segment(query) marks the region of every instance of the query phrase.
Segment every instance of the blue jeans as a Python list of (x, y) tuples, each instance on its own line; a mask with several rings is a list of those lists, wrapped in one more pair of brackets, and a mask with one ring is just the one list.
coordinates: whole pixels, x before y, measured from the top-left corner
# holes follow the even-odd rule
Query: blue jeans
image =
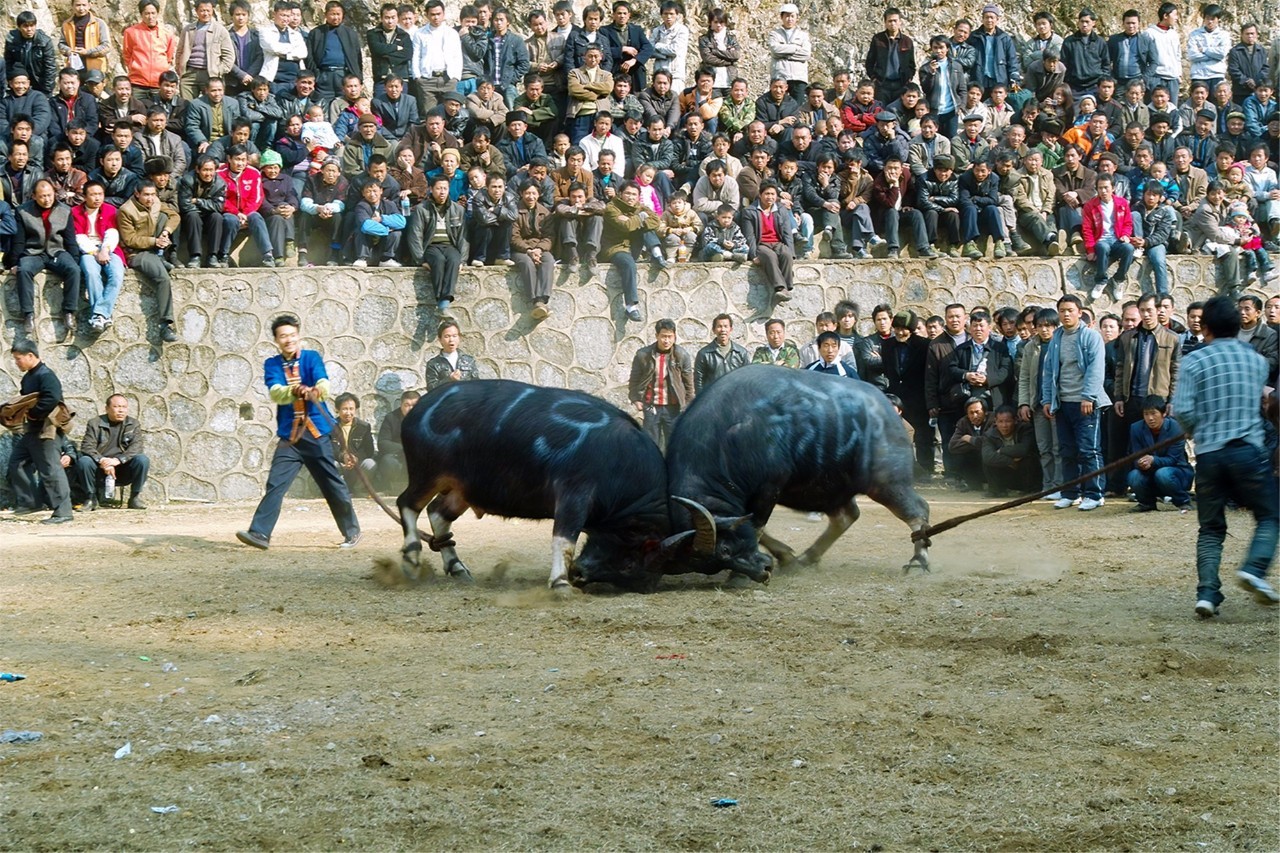
[(1177, 507), (1189, 506), (1190, 501), (1189, 490), (1194, 478), (1194, 472), (1188, 471), (1174, 467), (1165, 467), (1149, 471), (1131, 470), (1128, 475), (1128, 484), (1140, 505), (1152, 507), (1160, 497), (1168, 496)]
[[(1063, 468), (1063, 481), (1068, 482), (1076, 479), (1088, 472), (1098, 470), (1102, 465), (1102, 456), (1099, 449), (1099, 414), (1096, 405), (1092, 413), (1086, 416), (1081, 413), (1081, 403), (1062, 402), (1055, 417)], [(1062, 488), (1062, 497), (1073, 499), (1081, 497), (1097, 500), (1102, 497), (1102, 477), (1096, 476), (1087, 480), (1084, 484)]]
[(1134, 248), (1132, 243), (1122, 242), (1112, 237), (1103, 237), (1098, 239), (1094, 250), (1096, 254), (1095, 284), (1103, 284), (1108, 280), (1107, 271), (1114, 257), (1119, 259), (1119, 265), (1114, 278), (1121, 280), (1125, 279), (1134, 256)]
[(1167, 294), (1169, 290), (1169, 277), (1167, 265), (1167, 247), (1163, 245), (1145, 247), (1145, 254), (1151, 269), (1157, 294)]
[(305, 432), (294, 446), (284, 439), (279, 440), (271, 462), (265, 493), (256, 510), (250, 526), (251, 531), (269, 540), (279, 516), (285, 494), (304, 465), (321, 491), (341, 533), (348, 536), (358, 533), (360, 529), (347, 486), (335, 462), (329, 435), (322, 435), (318, 439)]
[[(270, 236), (263, 216), (256, 211), (247, 215), (247, 221), (245, 227), (259, 252), (264, 258), (273, 254)], [(224, 227), (223, 242), (221, 253), (224, 258), (230, 254), (240, 232), (241, 228), (237, 214), (223, 213)]]
[(1199, 525), (1196, 554), (1198, 575), (1197, 600), (1207, 600), (1216, 605), (1223, 601), (1219, 576), (1223, 542), (1227, 531), (1225, 506), (1229, 499), (1254, 513), (1256, 528), (1241, 570), (1264, 578), (1275, 556), (1280, 529), (1280, 492), (1264, 451), (1238, 439), (1218, 450), (1197, 455), (1197, 510)]
[(81, 254), (80, 265), (88, 295), (91, 314), (105, 318), (112, 316), (123, 278), (124, 264), (114, 252), (109, 254), (107, 265), (100, 264), (94, 255), (87, 253)]

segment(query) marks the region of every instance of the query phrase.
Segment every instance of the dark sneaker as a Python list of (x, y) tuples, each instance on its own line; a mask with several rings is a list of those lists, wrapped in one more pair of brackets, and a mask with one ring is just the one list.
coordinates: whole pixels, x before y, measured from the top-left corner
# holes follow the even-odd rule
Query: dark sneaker
[(626, 308), (626, 316), (631, 320), (635, 322), (642, 322), (642, 316), (638, 306), (634, 305)]
[(269, 547), (269, 539), (251, 531), (238, 531), (236, 534), (237, 539), (242, 543), (261, 550), (267, 550)]
[(175, 329), (172, 323), (162, 323), (160, 326), (160, 337), (163, 342), (170, 343), (178, 342), (178, 337)]
[(1144, 513), (1156, 511), (1157, 507), (1154, 505), (1148, 505), (1139, 503), (1129, 510), (1133, 513)]
[(146, 510), (148, 507), (144, 499), (141, 496), (135, 495), (130, 497), (127, 504), (128, 509), (135, 510)]
[(1270, 583), (1263, 578), (1242, 570), (1237, 572), (1238, 583), (1240, 587), (1252, 593), (1258, 603), (1270, 606), (1280, 604), (1280, 595)]
[(67, 523), (73, 521), (73, 516), (66, 516), (54, 515), (41, 521), (40, 524), (55, 525)]
[(359, 542), (361, 538), (361, 532), (358, 530), (347, 535), (343, 542), (339, 543), (339, 547), (343, 549), (350, 549), (355, 547)]

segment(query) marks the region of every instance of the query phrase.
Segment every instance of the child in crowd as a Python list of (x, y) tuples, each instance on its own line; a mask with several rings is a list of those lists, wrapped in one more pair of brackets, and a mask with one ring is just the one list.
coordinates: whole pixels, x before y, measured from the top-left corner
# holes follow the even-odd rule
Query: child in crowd
[(1233, 162), (1226, 171), (1226, 178), (1223, 183), (1227, 203), (1243, 202), (1247, 207), (1253, 196), (1252, 186), (1245, 180), (1246, 163), (1242, 162)]
[(1229, 213), (1232, 228), (1240, 234), (1241, 240), (1240, 245), (1249, 274), (1249, 284), (1254, 283), (1260, 276), (1269, 279), (1273, 266), (1268, 253), (1263, 246), (1261, 231), (1249, 212), (1247, 204), (1238, 201), (1230, 204)]
[(1268, 239), (1275, 240), (1280, 232), (1280, 181), (1275, 170), (1268, 165), (1268, 146), (1264, 141), (1255, 144), (1249, 154), (1249, 164), (1245, 171), (1245, 179), (1250, 184), (1256, 204), (1255, 219), (1264, 231), (1264, 240)]
[(397, 198), (383, 198), (383, 187), (378, 183), (370, 180), (361, 190), (362, 199), (354, 209), (355, 239), (357, 257), (352, 266), (367, 267), (376, 250), (379, 255), (374, 264), (384, 267), (401, 267), (395, 257), (407, 222)]
[(550, 152), (548, 158), (553, 169), (562, 169), (566, 166), (567, 160), (567, 153), (571, 145), (569, 136), (563, 133), (558, 133), (553, 138)]
[(700, 259), (704, 261), (716, 261), (742, 263), (746, 262), (748, 255), (748, 247), (745, 236), (735, 221), (735, 210), (731, 205), (722, 204), (708, 223), (703, 227), (700, 240), (702, 246)]
[(663, 239), (668, 259), (686, 263), (691, 258), (693, 248), (697, 242), (702, 223), (697, 213), (690, 205), (688, 195), (682, 191), (677, 191), (670, 198), (666, 209), (662, 215), (662, 221), (666, 229), (666, 235)]
[(306, 110), (306, 121), (303, 123), (301, 137), (311, 161), (309, 172), (312, 176), (321, 171), (327, 157), (336, 152), (340, 145), (340, 140), (336, 133), (334, 126), (325, 119), (324, 108), (315, 103)]
[(659, 216), (665, 212), (661, 197), (653, 185), (656, 169), (650, 164), (641, 164), (635, 171), (634, 180), (640, 191), (640, 204)]
[[(345, 139), (356, 131), (359, 119), (364, 115), (371, 112), (371, 102), (369, 98), (362, 96), (352, 104), (342, 110), (333, 126), (336, 137), (340, 140)], [(383, 124), (380, 118), (375, 113), (374, 117), (379, 127)]]

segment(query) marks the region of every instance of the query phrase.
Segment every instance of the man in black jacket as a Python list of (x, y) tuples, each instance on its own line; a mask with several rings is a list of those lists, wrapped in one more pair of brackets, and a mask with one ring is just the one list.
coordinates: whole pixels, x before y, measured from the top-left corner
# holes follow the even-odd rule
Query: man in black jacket
[(48, 35), (39, 30), (36, 15), (27, 9), (17, 14), (17, 28), (10, 31), (6, 39), (4, 53), (5, 64), (8, 69), (24, 68), (30, 76), (33, 88), (47, 96), (53, 96), (59, 63), (56, 47)]
[(337, 425), (330, 433), (334, 457), (342, 477), (352, 492), (367, 492), (356, 469), (362, 470), (370, 477), (377, 467), (372, 430), (369, 424), (357, 417), (359, 401), (353, 393), (345, 393), (336, 398)]
[(16, 214), (18, 228), (12, 244), (12, 255), (5, 264), (11, 269), (16, 268), (20, 309), (27, 335), (34, 335), (34, 277), (40, 271), (53, 271), (63, 282), (62, 312), (61, 317), (65, 329), (63, 339), (72, 335), (81, 287), (80, 250), (71, 218), (71, 208), (57, 202), (54, 187), (48, 179), (42, 178), (35, 183), (31, 200), (19, 207)]
[(421, 395), (415, 389), (402, 392), (398, 408), (387, 413), (379, 429), (377, 440), (377, 469), (380, 488), (389, 491), (395, 491), (402, 487), (405, 471), (404, 451), (401, 436), (401, 428), (404, 418), (419, 400)]
[(874, 82), (876, 99), (887, 106), (899, 98), (917, 72), (913, 40), (902, 32), (901, 12), (898, 8), (888, 7), (883, 14), (884, 30), (872, 36), (866, 57), (865, 66), (868, 78)]
[(655, 342), (638, 350), (634, 356), (629, 377), (628, 398), (638, 413), (642, 414), (644, 430), (653, 440), (664, 451), (676, 418), (693, 400), (695, 395), (693, 361), (686, 350), (676, 344), (676, 329), (674, 321), (662, 318), (655, 325)]
[(326, 103), (337, 97), (342, 88), (343, 79), (350, 75), (362, 77), (363, 61), (359, 37), (355, 30), (344, 23), (345, 7), (337, 0), (329, 0), (325, 7), (325, 23), (315, 28), (307, 35), (308, 65), (314, 69), (316, 74), (316, 94)]
[(106, 400), (105, 413), (89, 423), (80, 447), (80, 455), (76, 463), (76, 474), (81, 491), (87, 495), (83, 508), (87, 512), (96, 509), (98, 492), (101, 487), (105, 499), (112, 499), (115, 485), (131, 485), (128, 508), (138, 510), (147, 508), (141, 496), (149, 471), (149, 459), (143, 452), (143, 439), (139, 421), (129, 416), (129, 400), (120, 394), (113, 394)]
[(386, 80), (392, 76), (405, 80), (411, 77), (411, 67), (414, 51), (412, 40), (409, 34), (398, 26), (398, 7), (393, 3), (383, 3), (380, 9), (379, 26), (367, 31), (366, 42), (370, 53), (375, 97), (381, 97)]
[(992, 319), (985, 310), (974, 310), (969, 321), (969, 339), (957, 346), (945, 364), (941, 381), (944, 399), (957, 408), (974, 399), (981, 399), (989, 412), (1013, 401), (1005, 400), (1005, 384), (1012, 370), (1012, 361), (1006, 349), (991, 342)]
[(727, 314), (719, 314), (713, 320), (712, 329), (714, 337), (712, 341), (699, 350), (695, 359), (694, 370), (694, 383), (695, 393), (701, 393), (714, 381), (732, 371), (750, 363), (750, 357), (745, 347), (729, 339), (733, 329), (733, 319)]
[(35, 464), (48, 502), (53, 509), (53, 515), (43, 520), (43, 524), (59, 524), (72, 521), (73, 514), (68, 480), (60, 460), (59, 428), (45, 422), (63, 400), (61, 383), (52, 370), (41, 362), (35, 343), (30, 341), (15, 341), (10, 350), (16, 366), (23, 374), (20, 389), (21, 394), (39, 394), (36, 403), (27, 413), (26, 427), (22, 440), (24, 448)]

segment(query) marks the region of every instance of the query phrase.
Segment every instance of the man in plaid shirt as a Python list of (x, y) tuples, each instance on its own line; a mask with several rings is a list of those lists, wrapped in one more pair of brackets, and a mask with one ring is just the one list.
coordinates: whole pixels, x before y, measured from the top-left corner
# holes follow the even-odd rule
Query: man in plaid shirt
[(1227, 529), (1225, 506), (1229, 499), (1252, 512), (1257, 526), (1244, 561), (1237, 573), (1239, 585), (1264, 605), (1280, 604), (1280, 595), (1265, 577), (1274, 558), (1280, 529), (1280, 491), (1271, 471), (1264, 443), (1264, 428), (1260, 410), (1268, 368), (1263, 358), (1237, 339), (1241, 317), (1232, 298), (1218, 296), (1205, 303), (1201, 321), (1206, 345), (1184, 357), (1173, 403), (1174, 414), (1188, 435), (1195, 436), (1199, 530), (1197, 548), (1198, 585), (1195, 612), (1202, 620), (1216, 615), (1223, 598), (1219, 573), (1223, 542)]

